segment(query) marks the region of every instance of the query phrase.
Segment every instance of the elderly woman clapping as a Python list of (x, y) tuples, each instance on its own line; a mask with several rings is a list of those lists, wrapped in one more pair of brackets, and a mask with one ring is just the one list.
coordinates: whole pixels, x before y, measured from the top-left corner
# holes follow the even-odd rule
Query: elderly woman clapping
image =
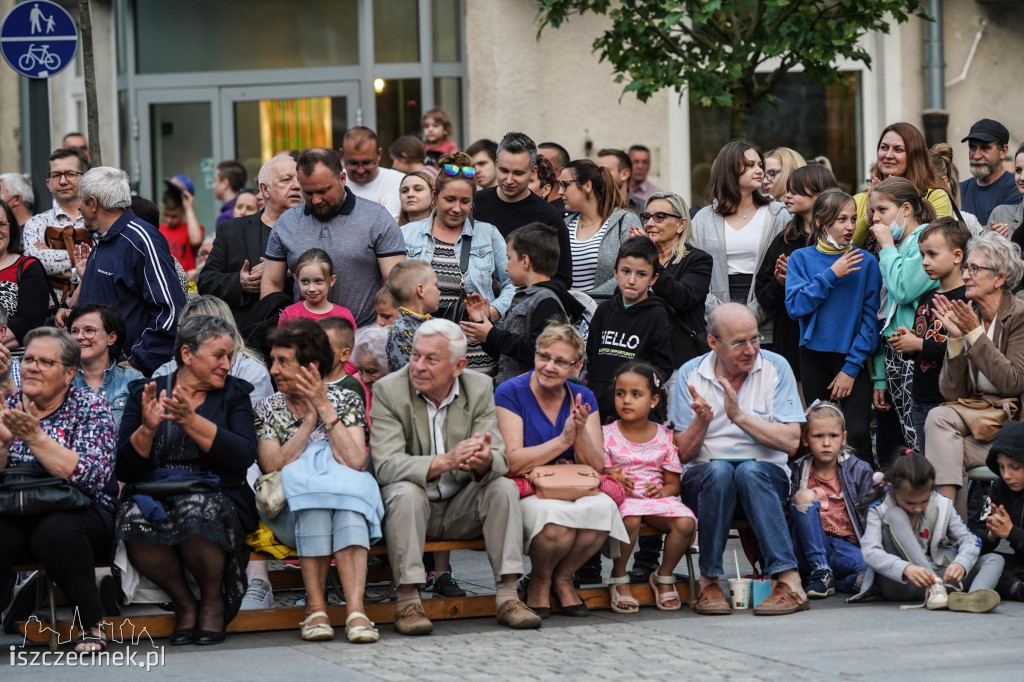
[[(36, 469), (40, 474), (68, 480), (74, 488), (90, 498), (82, 508), (36, 513), (0, 515), (0, 576), (8, 576), (15, 563), (39, 561), (78, 612), (83, 630), (77, 633), (76, 652), (104, 651), (107, 640), (100, 623), (103, 615), (94, 576), (94, 563), (109, 553), (117, 486), (112, 477), (116, 434), (108, 404), (91, 391), (70, 385), (79, 369), (79, 346), (67, 332), (49, 326), (29, 331), (25, 336), (25, 353), (21, 363), (22, 392), (5, 395), (0, 411), (0, 472)], [(5, 595), (0, 595), (0, 609), (6, 608)]]
[[(1020, 419), (1021, 396), (1024, 392), (1024, 302), (1012, 294), (1024, 274), (1020, 248), (996, 232), (986, 232), (971, 241), (963, 270), (967, 301), (950, 301), (940, 294), (935, 296), (935, 308), (948, 333), (947, 350), (940, 376), (940, 391), (950, 401), (983, 397), (991, 403), (1006, 399), (1015, 404)], [(936, 468), (935, 482), (939, 491), (956, 500), (956, 507), (962, 516), (966, 516), (966, 470), (972, 467), (984, 466), (989, 444), (975, 438), (965, 417), (974, 421), (971, 411), (963, 407), (946, 404), (932, 410), (928, 415), (925, 427), (928, 458)]]
[[(126, 483), (117, 528), (117, 538), (124, 543), (131, 566), (167, 593), (173, 603), (176, 621), (170, 644), (216, 644), (224, 641), (225, 629), (238, 610), (246, 588), (245, 569), (249, 554), (243, 538), (257, 526), (253, 492), (246, 483), (246, 471), (255, 459), (256, 441), (249, 383), (229, 375), (235, 350), (232, 326), (222, 318), (196, 314), (180, 324), (174, 350), (177, 371), (152, 381), (133, 381), (120, 429), (116, 471), (118, 479)], [(199, 590), (198, 603), (186, 581), (186, 570), (196, 580)], [(121, 580), (127, 594), (132, 581)], [(159, 483), (163, 491), (152, 490)]]
[[(590, 389), (567, 381), (581, 370), (584, 354), (583, 338), (571, 325), (552, 323), (537, 337), (534, 370), (500, 384), (495, 394), (497, 425), (505, 444), (510, 476), (523, 476), (536, 467), (552, 464), (587, 464), (600, 472), (603, 467), (603, 439), (595, 395)], [(603, 546), (612, 557), (617, 556), (618, 542), (608, 543), (609, 537), (621, 541), (628, 536), (615, 502), (603, 492), (569, 501), (528, 496), (520, 500), (523, 522), (524, 551), (532, 558), (526, 604), (543, 618), (550, 614), (550, 596), (556, 595), (566, 616), (587, 616), (588, 611), (573, 586), (573, 574)]]
[[(380, 635), (373, 624), (362, 611), (368, 549), (380, 536), (384, 508), (376, 481), (363, 470), (367, 460), (366, 421), (362, 399), (354, 392), (322, 381), (333, 365), (334, 354), (326, 332), (313, 320), (295, 319), (270, 332), (272, 374), (280, 391), (258, 404), (256, 411), (260, 468), (266, 473), (288, 469), (281, 478), (288, 505), (276, 517), (263, 519), (279, 541), (296, 549), (307, 594), (306, 618), (301, 624), (300, 636), (307, 641), (332, 640), (334, 633), (326, 610), (325, 583), (332, 555), (336, 561), (346, 598), (346, 635), (351, 643), (375, 643)], [(327, 444), (332, 459), (327, 466), (312, 466), (318, 444)], [(294, 478), (303, 485), (293, 487), (287, 477), (304, 471)]]

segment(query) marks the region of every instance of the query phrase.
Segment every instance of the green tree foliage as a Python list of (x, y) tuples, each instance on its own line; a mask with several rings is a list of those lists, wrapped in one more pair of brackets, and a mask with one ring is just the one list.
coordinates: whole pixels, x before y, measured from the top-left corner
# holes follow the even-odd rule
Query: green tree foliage
[(891, 25), (906, 22), (912, 14), (927, 18), (920, 0), (683, 0), (538, 0), (538, 37), (547, 25), (556, 29), (573, 15), (591, 13), (609, 16), (612, 26), (594, 40), (593, 49), (615, 69), (617, 82), (626, 82), (624, 93), (633, 92), (643, 102), (663, 88), (688, 88), (691, 101), (704, 107), (732, 107), (731, 133), (735, 138), (744, 136), (747, 120), (759, 102), (772, 100), (773, 89), (785, 74), (800, 66), (807, 77), (827, 84), (838, 80), (837, 64), (842, 58), (861, 62), (870, 67), (871, 57), (858, 41), (869, 31), (888, 33)]

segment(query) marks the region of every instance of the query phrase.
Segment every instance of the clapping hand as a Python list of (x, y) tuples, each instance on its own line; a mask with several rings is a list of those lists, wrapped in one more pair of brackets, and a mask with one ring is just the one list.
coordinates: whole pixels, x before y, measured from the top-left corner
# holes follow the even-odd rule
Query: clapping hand
[(961, 300), (950, 301), (947, 297), (941, 294), (936, 294), (933, 299), (933, 309), (936, 315), (942, 322), (950, 338), (961, 338), (981, 325), (981, 321), (968, 302)]
[(164, 419), (169, 420), (182, 427), (186, 427), (196, 418), (196, 414), (187, 397), (184, 390), (179, 386), (175, 386), (171, 395), (167, 396), (166, 391), (161, 395), (160, 403), (164, 411)]
[(156, 431), (163, 421), (165, 417), (165, 412), (160, 400), (166, 397), (166, 390), (157, 395), (156, 386), (156, 382), (149, 382), (144, 388), (141, 397), (142, 421), (143, 426), (150, 431)]
[(697, 419), (706, 424), (710, 423), (713, 418), (713, 411), (709, 404), (704, 400), (692, 385), (688, 385), (688, 389), (690, 394), (693, 399), (690, 406), (694, 413)]
[(481, 323), (488, 319), (489, 315), (489, 303), (487, 298), (477, 293), (468, 293), (466, 299), (465, 304), (467, 315), (472, 322)]
[(590, 405), (582, 402), (582, 394), (577, 394), (574, 401), (570, 405), (570, 413), (564, 424), (561, 436), (566, 448), (573, 447), (580, 436), (585, 433), (586, 423), (591, 411)]
[(245, 260), (239, 273), (239, 277), (240, 285), (244, 293), (251, 294), (258, 294), (260, 290), (262, 272), (265, 258), (261, 257), (260, 263), (250, 269), (249, 261)]
[(893, 335), (889, 337), (888, 342), (896, 351), (903, 354), (919, 353), (923, 347), (923, 340), (905, 327), (899, 327)]
[(778, 282), (784, 286), (785, 285), (788, 268), (788, 258), (785, 254), (781, 254), (777, 260), (775, 266), (774, 275)]
[(725, 396), (724, 399), (724, 408), (728, 418), (733, 421), (742, 414), (738, 401), (738, 394), (730, 382), (725, 377), (717, 376), (718, 380), (723, 387)]
[(296, 392), (301, 394), (305, 399), (310, 409), (310, 412), (315, 414), (320, 410), (330, 405), (326, 385), (321, 378), (318, 370), (315, 365), (311, 364), (307, 366), (300, 366), (295, 376), (295, 384)]
[(2, 416), (3, 424), (12, 436), (30, 444), (39, 436), (43, 435), (36, 409), (32, 401), (23, 398), (23, 404), (21, 409), (5, 409)]
[(990, 513), (986, 520), (986, 526), (991, 536), (999, 538), (1006, 539), (1013, 527), (1013, 524), (1009, 517), (1009, 515), (1003, 505), (993, 505)]
[(460, 468), (464, 470), (471, 470), (483, 475), (490, 467), (493, 459), (493, 454), (491, 448), (492, 438), (491, 433), (487, 432), (482, 435), (476, 432), (471, 438), (461, 442), (459, 446), (466, 444), (468, 448), (468, 455), (458, 459)]

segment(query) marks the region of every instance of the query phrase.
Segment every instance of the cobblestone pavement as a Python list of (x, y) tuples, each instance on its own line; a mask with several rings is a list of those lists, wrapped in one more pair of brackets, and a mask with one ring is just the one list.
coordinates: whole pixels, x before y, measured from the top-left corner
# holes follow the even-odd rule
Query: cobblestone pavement
[[(344, 627), (337, 628), (337, 640), (318, 644), (302, 642), (296, 631), (231, 635), (220, 647), (165, 647), (164, 666), (155, 668), (141, 679), (208, 680), (310, 680), (500, 680), (815, 680), (927, 680), (1024, 680), (1024, 647), (1020, 647), (1020, 632), (1024, 631), (1024, 603), (1004, 603), (991, 615), (899, 610), (896, 605), (883, 603), (849, 605), (839, 596), (814, 602), (810, 611), (783, 617), (759, 619), (746, 610), (727, 617), (699, 617), (685, 606), (680, 612), (665, 613), (648, 606), (630, 617), (602, 610), (583, 620), (554, 615), (540, 631), (517, 632), (498, 626), (493, 619), (437, 621), (432, 636), (416, 638), (400, 637), (389, 624), (381, 626), (381, 641), (373, 645), (353, 645), (344, 640)], [(21, 644), (21, 639), (0, 635), (0, 680), (65, 680), (70, 672), (10, 666), (8, 650)], [(489, 586), (489, 570), (483, 553), (457, 552), (453, 560), (460, 582), (472, 593)], [(138, 679), (139, 671), (94, 667), (74, 670), (75, 680)]]

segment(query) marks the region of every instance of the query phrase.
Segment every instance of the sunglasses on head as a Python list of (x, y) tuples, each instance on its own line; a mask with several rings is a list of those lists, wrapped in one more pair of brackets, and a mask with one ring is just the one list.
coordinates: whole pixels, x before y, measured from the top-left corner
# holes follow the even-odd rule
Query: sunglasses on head
[(474, 167), (460, 167), (454, 164), (443, 164), (442, 169), (447, 175), (455, 177), (461, 173), (465, 178), (470, 179), (475, 178), (476, 172)]

